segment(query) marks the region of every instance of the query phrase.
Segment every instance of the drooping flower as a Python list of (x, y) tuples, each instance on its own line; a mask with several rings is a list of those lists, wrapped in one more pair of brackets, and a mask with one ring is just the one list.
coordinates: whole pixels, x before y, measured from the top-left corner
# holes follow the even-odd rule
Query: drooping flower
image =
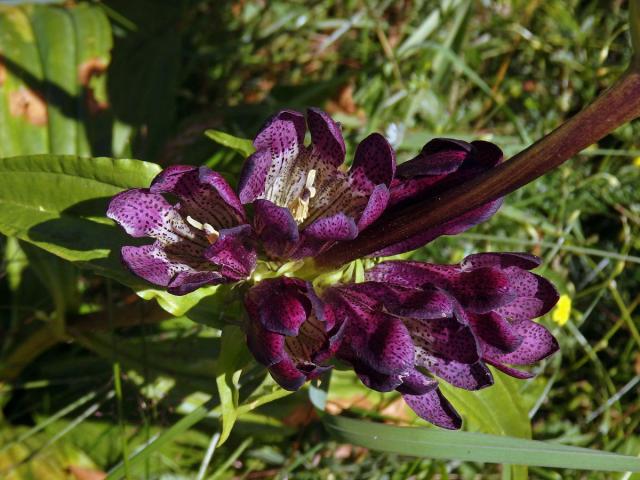
[(434, 424), (447, 428), (460, 428), (460, 418), (437, 388), (437, 382), (423, 373), (440, 378), (459, 388), (475, 390), (492, 385), (493, 379), (487, 363), (516, 378), (529, 378), (532, 374), (510, 367), (535, 363), (555, 352), (558, 347), (556, 340), (543, 326), (530, 320), (549, 311), (558, 299), (555, 289), (546, 279), (527, 271), (539, 265), (538, 258), (525, 254), (503, 253), (471, 255), (457, 265), (438, 265), (420, 262), (402, 261), (383, 262), (368, 272), (364, 283), (339, 286), (329, 290), (327, 299), (334, 309), (337, 321), (346, 321), (345, 338), (336, 356), (352, 364), (363, 383), (371, 388), (382, 391), (398, 390), (418, 415)]
[[(255, 250), (252, 230), (247, 221), (243, 207), (233, 190), (221, 176), (205, 167), (174, 166), (166, 169), (155, 178), (149, 188), (127, 190), (116, 195), (109, 204), (107, 215), (123, 227), (128, 234), (134, 237), (150, 237), (156, 240), (151, 244), (140, 246), (124, 246), (121, 251), (123, 262), (133, 273), (154, 284), (167, 288), (168, 292), (178, 295), (186, 294), (202, 286), (237, 281), (247, 278), (255, 267), (257, 256)], [(164, 197), (168, 194), (178, 198), (178, 203), (173, 205)]]
[[(495, 166), (503, 160), (503, 153), (496, 145), (485, 141), (474, 141), (470, 143), (464, 141), (444, 138), (437, 138), (427, 143), (416, 157), (399, 165), (390, 190), (391, 195), (385, 215), (393, 217), (394, 213), (409, 204), (426, 199), (435, 199), (447, 190), (462, 183)], [(488, 219), (498, 210), (502, 203), (502, 198), (476, 208), (439, 226), (431, 228), (401, 242), (384, 248), (372, 256), (389, 256), (418, 248), (443, 235), (452, 235), (460, 233)]]
[(306, 381), (317, 377), (330, 368), (325, 363), (335, 352), (342, 338), (343, 328), (336, 325), (332, 310), (323, 301), (318, 298), (310, 283), (295, 278), (281, 277), (263, 280), (250, 289), (245, 296), (245, 306), (249, 316), (249, 325), (247, 331), (248, 346), (258, 361), (267, 367), (275, 380), (285, 389), (297, 391)]
[(269, 120), (254, 140), (256, 152), (247, 159), (239, 184), (239, 197), (243, 204), (252, 203), (254, 210), (254, 228), (269, 256), (279, 259), (297, 259), (314, 255), (325, 250), (336, 242), (354, 238), (382, 214), (389, 200), (389, 190), (395, 171), (395, 153), (383, 136), (374, 133), (361, 142), (357, 148), (353, 164), (347, 174), (341, 169), (345, 156), (345, 147), (340, 128), (324, 111), (309, 108), (306, 121), (311, 137), (311, 144), (305, 147), (304, 140), (306, 129), (304, 115), (294, 111), (282, 111)]

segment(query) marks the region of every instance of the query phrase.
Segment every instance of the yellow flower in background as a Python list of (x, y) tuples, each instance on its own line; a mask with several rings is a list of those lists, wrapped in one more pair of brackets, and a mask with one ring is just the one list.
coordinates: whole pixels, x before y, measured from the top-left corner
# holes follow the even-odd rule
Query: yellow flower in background
[(636, 157), (635, 157), (633, 161), (633, 165), (639, 168), (640, 168), (640, 156)]
[(565, 325), (569, 319), (571, 311), (572, 303), (571, 299), (567, 294), (562, 294), (559, 299), (558, 303), (552, 313), (552, 320), (561, 326)]

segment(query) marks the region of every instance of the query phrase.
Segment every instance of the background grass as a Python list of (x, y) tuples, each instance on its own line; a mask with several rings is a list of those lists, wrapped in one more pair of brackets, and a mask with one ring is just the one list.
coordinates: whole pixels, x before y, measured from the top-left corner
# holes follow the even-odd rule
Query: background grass
[[(625, 2), (584, 0), (504, 1), (261, 0), (156, 2), (116, 0), (98, 3), (108, 15), (114, 34), (113, 64), (126, 60), (127, 52), (140, 52), (154, 60), (155, 69), (135, 71), (126, 79), (144, 86), (146, 94), (134, 103), (113, 103), (125, 120), (154, 134), (132, 138), (126, 154), (163, 164), (188, 163), (214, 165), (234, 178), (243, 158), (207, 139), (202, 132), (211, 127), (250, 139), (267, 116), (282, 108), (323, 107), (343, 123), (350, 157), (358, 140), (375, 130), (384, 133), (398, 149), (400, 160), (408, 159), (433, 136), (493, 140), (509, 155), (517, 152), (579, 110), (623, 72), (629, 57)], [(215, 361), (219, 347), (216, 330), (182, 317), (153, 325), (141, 325), (148, 314), (128, 289), (60, 263), (53, 270), (66, 273), (67, 282), (48, 281), (43, 252), (5, 240), (0, 317), (3, 366), (0, 477), (13, 478), (85, 478), (111, 468), (157, 438), (169, 438), (138, 464), (122, 467), (134, 478), (184, 478), (415, 479), (509, 477), (499, 466), (405, 458), (335, 443), (327, 436), (302, 393), (289, 396), (241, 418), (228, 441), (205, 460), (219, 427), (216, 414), (190, 427), (183, 421), (206, 398), (215, 394)], [(440, 239), (415, 253), (416, 258), (440, 262), (457, 261), (471, 252), (513, 250), (533, 252), (545, 259), (543, 271), (572, 302), (566, 323), (543, 319), (561, 341), (561, 352), (539, 367), (539, 377), (516, 386), (528, 410), (534, 438), (636, 455), (640, 454), (640, 325), (638, 312), (640, 276), (640, 160), (637, 124), (629, 124), (553, 172), (508, 197), (504, 208), (490, 221), (461, 236)], [(365, 392), (339, 375), (331, 408), (400, 424), (415, 421), (394, 397)], [(64, 314), (71, 319), (93, 311), (101, 321), (130, 327), (75, 335), (74, 341), (45, 345), (28, 334), (37, 324)], [(632, 475), (531, 468), (530, 478), (640, 478)], [(36, 352), (26, 365), (13, 372), (9, 359), (19, 350)], [(234, 318), (234, 306), (220, 301), (215, 315)], [(262, 379), (262, 369), (254, 369), (254, 383)], [(66, 299), (61, 313), (55, 296)]]

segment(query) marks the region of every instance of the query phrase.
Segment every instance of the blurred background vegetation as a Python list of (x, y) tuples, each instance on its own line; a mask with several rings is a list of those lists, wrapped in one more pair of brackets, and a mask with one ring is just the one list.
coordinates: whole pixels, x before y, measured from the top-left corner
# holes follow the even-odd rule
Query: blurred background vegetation
[[(134, 158), (165, 164), (206, 164), (234, 178), (243, 163), (239, 153), (204, 136), (208, 128), (250, 139), (264, 120), (279, 109), (320, 106), (342, 122), (350, 157), (358, 140), (375, 130), (386, 134), (405, 161), (433, 136), (492, 140), (512, 156), (582, 108), (623, 71), (629, 59), (626, 2), (619, 0), (397, 0), (189, 0), (162, 2), (149, 0), (109, 0), (90, 2), (1, 2), (0, 7), (0, 156), (51, 153)], [(97, 479), (137, 452), (143, 452), (142, 461), (123, 465), (133, 478), (196, 478), (403, 479), (510, 478), (523, 472), (497, 466), (410, 458), (374, 452), (330, 439), (302, 391), (240, 416), (228, 442), (207, 455), (219, 426), (215, 413), (202, 421), (181, 423), (205, 399), (216, 395), (218, 341), (217, 319), (174, 317), (144, 305), (131, 291), (14, 239), (1, 238), (4, 253), (0, 274), (0, 479)], [(509, 196), (504, 207), (492, 220), (463, 235), (440, 239), (415, 253), (417, 259), (451, 263), (472, 252), (516, 250), (535, 253), (545, 260), (541, 273), (556, 282), (563, 296), (559, 307), (542, 320), (558, 336), (562, 351), (539, 367), (537, 379), (518, 382), (501, 379), (491, 391), (468, 395), (447, 391), (464, 415), (468, 430), (536, 438), (635, 455), (640, 454), (640, 268), (640, 149), (637, 123), (625, 126), (552, 173)], [(419, 423), (395, 396), (363, 391), (349, 374), (339, 373), (331, 387), (330, 410), (401, 425)], [(640, 476), (529, 468), (530, 479), (628, 479)], [(236, 307), (221, 299), (215, 306), (219, 318), (236, 316)], [(57, 337), (40, 328), (44, 324), (67, 330)], [(260, 382), (265, 373), (256, 367), (249, 382)]]

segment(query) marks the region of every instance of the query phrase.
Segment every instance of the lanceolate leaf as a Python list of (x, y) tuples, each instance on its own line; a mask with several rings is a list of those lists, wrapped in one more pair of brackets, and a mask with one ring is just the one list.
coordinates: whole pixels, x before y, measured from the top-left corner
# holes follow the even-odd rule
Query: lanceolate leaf
[(251, 140), (238, 137), (232, 135), (221, 131), (210, 129), (205, 132), (206, 136), (215, 142), (231, 149), (246, 157), (252, 154), (255, 150), (255, 149)]
[[(442, 459), (519, 465), (622, 472), (640, 472), (640, 458), (563, 445), (555, 443), (478, 433), (449, 431), (415, 427), (400, 427), (322, 413), (322, 419), (326, 428), (341, 441), (356, 444), (371, 449), (404, 455)], [(320, 389), (312, 386), (310, 398), (318, 410), (324, 408), (323, 401), (326, 397)]]

